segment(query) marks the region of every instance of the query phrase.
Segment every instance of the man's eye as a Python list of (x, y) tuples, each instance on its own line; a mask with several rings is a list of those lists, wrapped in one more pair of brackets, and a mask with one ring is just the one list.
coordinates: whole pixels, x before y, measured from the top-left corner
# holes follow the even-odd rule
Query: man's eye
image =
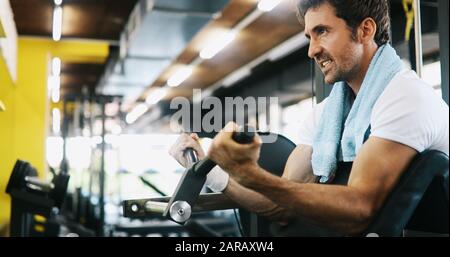
[(325, 28), (322, 28), (318, 30), (317, 33), (319, 36), (325, 34), (326, 30)]

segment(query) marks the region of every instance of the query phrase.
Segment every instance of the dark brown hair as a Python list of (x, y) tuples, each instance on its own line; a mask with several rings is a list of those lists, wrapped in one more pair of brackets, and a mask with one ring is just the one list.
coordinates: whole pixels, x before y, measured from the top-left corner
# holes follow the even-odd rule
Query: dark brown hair
[(304, 18), (308, 10), (312, 8), (316, 8), (325, 3), (329, 3), (335, 10), (336, 16), (344, 20), (355, 36), (357, 27), (360, 25), (363, 20), (370, 17), (374, 20), (377, 26), (377, 30), (374, 39), (378, 46), (380, 46), (390, 41), (390, 33), (389, 0), (299, 0), (297, 4), (299, 20), (304, 26)]

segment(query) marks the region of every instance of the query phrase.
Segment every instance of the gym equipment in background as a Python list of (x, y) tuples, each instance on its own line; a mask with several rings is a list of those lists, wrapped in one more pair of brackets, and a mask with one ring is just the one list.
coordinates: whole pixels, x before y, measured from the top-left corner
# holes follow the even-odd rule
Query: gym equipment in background
[(69, 180), (69, 176), (64, 172), (60, 172), (59, 174), (55, 174), (51, 182), (47, 182), (40, 180), (37, 176), (37, 171), (28, 163), (21, 160), (17, 160), (14, 167), (6, 188), (6, 193), (10, 194), (11, 200), (10, 236), (57, 236), (59, 230), (57, 224), (52, 222), (52, 218), (57, 211), (61, 208), (65, 197)]

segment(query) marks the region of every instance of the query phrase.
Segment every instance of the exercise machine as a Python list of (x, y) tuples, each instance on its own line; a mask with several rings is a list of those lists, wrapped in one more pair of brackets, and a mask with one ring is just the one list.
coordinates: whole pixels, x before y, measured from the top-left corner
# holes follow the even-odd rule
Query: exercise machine
[(69, 175), (63, 171), (58, 174), (55, 174), (51, 182), (47, 182), (40, 180), (37, 176), (37, 171), (28, 163), (18, 159), (15, 164), (6, 188), (6, 192), (11, 196), (11, 207), (10, 230), (10, 235), (18, 237), (23, 236), (58, 236), (59, 227), (52, 218), (57, 214), (63, 203), (66, 193), (69, 180)]
[[(216, 164), (207, 158), (199, 162), (195, 152), (191, 149), (186, 152), (187, 158), (191, 166), (185, 172), (180, 180), (172, 197), (163, 197), (144, 199), (127, 200), (123, 202), (123, 212), (125, 217), (134, 218), (139, 218), (152, 217), (156, 214), (188, 227), (192, 225), (191, 215), (196, 213), (217, 210), (235, 209), (239, 207), (227, 197), (220, 193), (210, 193), (200, 194), (206, 179), (206, 175)], [(260, 153), (259, 165), (265, 169), (270, 171), (277, 175), (281, 176), (288, 158), (296, 145), (283, 136), (266, 132), (258, 132), (263, 142)], [(270, 234), (267, 225), (270, 221), (240, 208), (239, 213), (245, 235), (254, 236)], [(237, 133), (233, 137), (236, 142), (243, 143), (250, 142), (253, 138), (255, 132), (244, 126), (244, 131)]]
[[(441, 152), (433, 150), (423, 152), (417, 155), (402, 175), (399, 181), (387, 198), (384, 204), (372, 221), (368, 228), (359, 235), (361, 236), (398, 236), (431, 235), (435, 236), (448, 235), (449, 198), (448, 179), (449, 167), (448, 156)], [(197, 212), (238, 208), (235, 203), (231, 202), (226, 196), (220, 193), (206, 194), (200, 194), (208, 172), (216, 165), (208, 159), (196, 162), (197, 158), (192, 150), (187, 153), (193, 165), (185, 171), (172, 197), (165, 197), (124, 201), (123, 205), (124, 217), (145, 217), (151, 215), (158, 214), (179, 224), (186, 225), (192, 214)], [(316, 226), (307, 224), (299, 219), (284, 228), (279, 228), (268, 220), (240, 208), (239, 211), (245, 236), (297, 236), (301, 235), (318, 236), (342, 236), (341, 234)], [(286, 162), (295, 145), (283, 136), (277, 135), (277, 140), (272, 143), (264, 143), (264, 135), (260, 154), (259, 165), (266, 170), (280, 177), (283, 172)], [(346, 185), (352, 168), (352, 162), (338, 164), (338, 170), (332, 184), (336, 185)], [(250, 141), (252, 133), (240, 134), (241, 139), (234, 139), (238, 142), (244, 143)], [(309, 229), (309, 234), (305, 234), (305, 229)]]

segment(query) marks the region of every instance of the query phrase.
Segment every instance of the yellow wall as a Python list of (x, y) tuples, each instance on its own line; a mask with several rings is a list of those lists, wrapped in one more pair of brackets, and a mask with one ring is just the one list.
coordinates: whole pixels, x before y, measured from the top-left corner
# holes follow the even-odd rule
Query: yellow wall
[(0, 20), (0, 37), (4, 37), (6, 35), (4, 29), (3, 30), (3, 26)]
[(6, 112), (0, 112), (0, 226), (9, 221), (10, 209), (10, 197), (4, 191), (14, 164), (17, 159), (21, 159), (30, 162), (42, 175), (46, 170), (45, 157), (45, 139), (48, 128), (49, 102), (47, 95), (47, 86), (48, 66), (50, 59), (54, 56), (60, 57), (63, 62), (93, 62), (100, 63), (105, 61), (109, 53), (107, 43), (83, 41), (68, 41), (54, 42), (50, 40), (31, 38), (20, 38), (18, 42), (18, 78), (15, 86), (8, 75), (4, 61), (0, 57), (0, 100), (5, 104)]

